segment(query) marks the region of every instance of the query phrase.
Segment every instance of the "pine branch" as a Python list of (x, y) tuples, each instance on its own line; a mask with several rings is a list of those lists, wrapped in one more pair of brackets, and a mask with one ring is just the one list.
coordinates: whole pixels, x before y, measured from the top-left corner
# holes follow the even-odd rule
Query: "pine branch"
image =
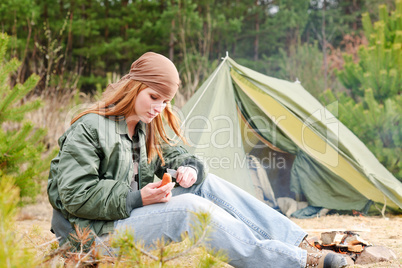
[(164, 262), (170, 261), (177, 258), (181, 257), (187, 254), (196, 248), (199, 247), (202, 242), (203, 242), (207, 235), (208, 230), (205, 228), (202, 234), (199, 238), (192, 246), (176, 255), (169, 257), (164, 260)]
[(92, 230), (92, 234), (95, 236), (95, 240), (97, 237), (97, 240), (106, 251), (108, 252), (109, 256), (112, 256), (110, 257), (114, 256), (113, 252), (109, 249), (109, 247), (104, 244), (102, 240), (103, 239), (100, 239)]
[(71, 246), (70, 242), (67, 242), (60, 247), (50, 253), (44, 257), (44, 261), (42, 262), (43, 264), (48, 262), (56, 257), (61, 255), (65, 255), (69, 249), (70, 250), (72, 248), (72, 244)]

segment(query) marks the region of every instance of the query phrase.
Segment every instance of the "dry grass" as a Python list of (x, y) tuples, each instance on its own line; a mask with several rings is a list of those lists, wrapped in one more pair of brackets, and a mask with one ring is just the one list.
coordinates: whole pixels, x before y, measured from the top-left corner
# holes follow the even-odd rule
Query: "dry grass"
[(92, 101), (91, 96), (81, 93), (77, 93), (75, 90), (61, 94), (43, 94), (40, 96), (32, 96), (29, 98), (40, 98), (42, 102), (42, 107), (27, 114), (25, 119), (34, 123), (38, 127), (47, 129), (47, 134), (45, 138), (45, 142), (49, 149), (56, 147), (58, 138), (65, 132), (70, 125), (70, 121), (76, 113), (85, 107)]

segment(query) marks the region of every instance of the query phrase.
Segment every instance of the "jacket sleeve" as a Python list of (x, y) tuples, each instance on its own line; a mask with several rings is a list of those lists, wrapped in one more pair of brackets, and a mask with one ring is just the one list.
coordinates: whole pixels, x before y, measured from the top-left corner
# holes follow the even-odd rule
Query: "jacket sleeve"
[(186, 166), (191, 167), (195, 169), (197, 173), (197, 180), (195, 184), (201, 183), (205, 177), (206, 171), (204, 164), (199, 158), (194, 155), (190, 154), (184, 147), (180, 146), (171, 146), (167, 144), (163, 144), (163, 156), (165, 161), (165, 165), (161, 167), (161, 161), (159, 157), (155, 160), (155, 173), (160, 179), (166, 171), (167, 168), (173, 169), (177, 170), (180, 166)]
[(115, 220), (125, 218), (129, 216), (126, 206), (126, 199), (130, 188), (124, 180), (116, 178), (110, 179), (100, 179), (99, 172), (99, 167), (103, 154), (99, 144), (97, 132), (89, 126), (83, 123), (79, 123), (66, 139), (61, 150), (59, 163), (58, 186), (59, 196), (66, 210), (74, 216), (82, 218), (100, 220)]

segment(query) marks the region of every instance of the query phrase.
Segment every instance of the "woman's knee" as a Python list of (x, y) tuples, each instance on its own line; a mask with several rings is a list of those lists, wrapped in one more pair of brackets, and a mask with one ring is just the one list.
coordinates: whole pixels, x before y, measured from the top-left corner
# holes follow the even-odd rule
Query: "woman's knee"
[[(193, 220), (194, 220), (196, 214), (203, 213), (207, 213), (209, 214), (212, 221), (216, 221), (216, 218), (219, 218), (223, 213), (227, 212), (213, 202), (200, 196), (193, 194), (184, 194), (176, 197), (178, 197), (177, 199), (175, 196), (175, 202), (178, 202), (182, 204), (185, 204), (187, 213), (190, 217), (189, 218)], [(173, 199), (172, 197), (171, 202)]]
[(194, 194), (187, 193), (182, 195), (174, 196), (170, 201), (172, 206), (175, 206), (180, 207), (185, 208), (190, 212), (196, 212), (208, 210), (210, 207), (214, 205), (212, 202), (204, 198)]
[(216, 186), (219, 190), (219, 187), (226, 187), (226, 185), (225, 184), (229, 183), (228, 182), (216, 175), (211, 173), (208, 173), (203, 182), (206, 185), (210, 185), (208, 186), (212, 187)]

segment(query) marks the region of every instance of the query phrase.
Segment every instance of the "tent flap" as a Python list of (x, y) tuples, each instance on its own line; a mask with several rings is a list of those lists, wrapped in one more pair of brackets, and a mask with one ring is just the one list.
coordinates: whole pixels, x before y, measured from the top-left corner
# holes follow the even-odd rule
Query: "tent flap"
[(291, 188), (294, 192), (300, 191), (300, 194), (304, 193), (310, 205), (315, 206), (324, 207), (330, 209), (337, 209), (341, 210), (346, 207), (350, 209), (361, 210), (363, 209), (369, 200), (362, 195), (359, 191), (352, 187), (343, 179), (335, 175), (327, 169), (321, 166), (309, 157), (307, 154), (300, 150), (298, 152), (292, 167)]

